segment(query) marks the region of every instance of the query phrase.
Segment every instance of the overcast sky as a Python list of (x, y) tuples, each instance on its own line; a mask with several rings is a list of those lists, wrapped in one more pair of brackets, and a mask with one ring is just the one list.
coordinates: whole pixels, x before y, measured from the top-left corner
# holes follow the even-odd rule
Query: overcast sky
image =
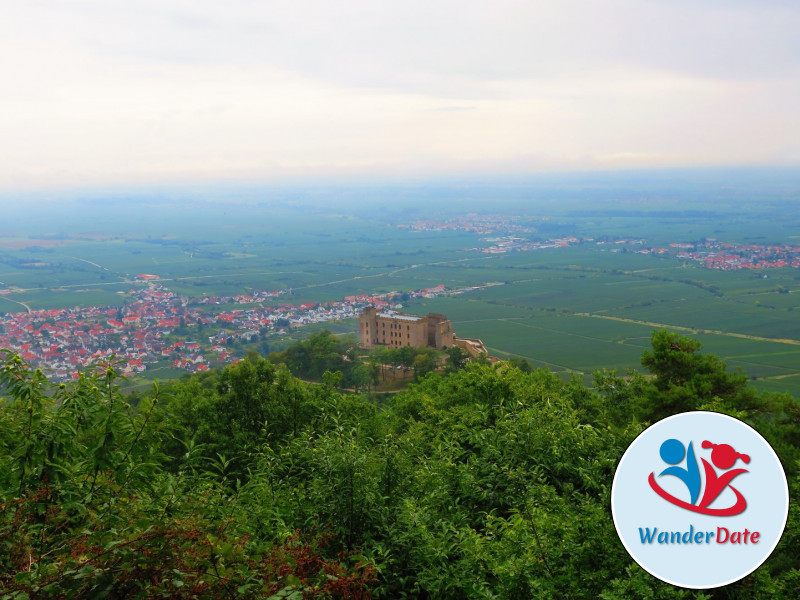
[(538, 1), (350, 0), (331, 1), (207, 0), (0, 0), (0, 190), (214, 180), (265, 181), (311, 176), (381, 176), (402, 177), (681, 166), (744, 165), (800, 165), (800, 2), (793, 0), (545, 0)]

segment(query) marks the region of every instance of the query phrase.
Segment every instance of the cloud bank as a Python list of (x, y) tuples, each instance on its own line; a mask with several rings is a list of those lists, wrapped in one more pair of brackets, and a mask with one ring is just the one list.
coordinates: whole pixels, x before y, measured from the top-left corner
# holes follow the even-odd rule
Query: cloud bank
[(791, 1), (585, 0), (472, 2), (268, 1), (102, 1), (64, 2), (32, 0), (0, 6), (0, 167), (0, 189), (163, 181), (262, 180), (334, 174), (410, 176), (483, 172), (500, 174), (554, 170), (750, 164), (800, 165), (800, 5)]

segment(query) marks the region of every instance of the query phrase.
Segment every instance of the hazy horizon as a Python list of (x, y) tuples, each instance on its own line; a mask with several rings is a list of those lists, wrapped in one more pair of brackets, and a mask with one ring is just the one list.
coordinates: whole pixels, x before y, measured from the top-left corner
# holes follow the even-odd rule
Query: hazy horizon
[(751, 201), (753, 193), (778, 200), (795, 199), (800, 193), (800, 167), (725, 166), (727, 167), (653, 168), (600, 171), (557, 171), (530, 173), (445, 175), (425, 177), (336, 176), (298, 177), (289, 179), (253, 181), (219, 180), (200, 181), (72, 186), (53, 186), (49, 188), (0, 190), (0, 208), (24, 208), (16, 202), (53, 203), (107, 201), (153, 201), (227, 203), (268, 203), (272, 201), (317, 198), (346, 206), (363, 203), (363, 192), (383, 193), (410, 204), (435, 202), (439, 196), (467, 199), (482, 192), (532, 201), (561, 200), (568, 198), (603, 201), (623, 200), (630, 196), (644, 199), (654, 195), (665, 200), (693, 194), (705, 201), (722, 198), (733, 200)]

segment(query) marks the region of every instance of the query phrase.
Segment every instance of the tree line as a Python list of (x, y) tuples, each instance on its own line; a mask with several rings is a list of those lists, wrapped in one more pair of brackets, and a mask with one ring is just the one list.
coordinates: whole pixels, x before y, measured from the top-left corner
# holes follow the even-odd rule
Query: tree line
[[(431, 348), (402, 347), (394, 348), (378, 346), (368, 351), (359, 348), (357, 338), (352, 334), (337, 336), (326, 330), (312, 334), (306, 339), (294, 343), (281, 352), (273, 352), (268, 355), (269, 361), (276, 365), (286, 365), (293, 375), (303, 379), (320, 382), (327, 371), (341, 373), (340, 388), (369, 392), (382, 382), (397, 379), (395, 371), (402, 370), (413, 375), (413, 380), (418, 381), (429, 373), (439, 370), (448, 373), (463, 369), (470, 360), (469, 354), (460, 347), (454, 346), (441, 351)], [(477, 362), (486, 362), (486, 357)]]

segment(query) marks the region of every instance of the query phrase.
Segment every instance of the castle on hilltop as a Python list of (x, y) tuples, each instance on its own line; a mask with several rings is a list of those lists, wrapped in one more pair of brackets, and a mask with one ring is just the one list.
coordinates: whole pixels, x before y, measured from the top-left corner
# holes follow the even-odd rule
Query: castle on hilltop
[(360, 321), (361, 346), (367, 349), (380, 345), (392, 348), (397, 348), (405, 346), (418, 347), (430, 347), (438, 349), (443, 349), (454, 344), (454, 335), (452, 329), (452, 324), (444, 315), (432, 313), (425, 317), (409, 315), (389, 310), (379, 311), (374, 307), (368, 307), (363, 310)]
[(379, 310), (371, 306), (364, 309), (360, 317), (360, 334), (361, 346), (367, 350), (381, 345), (390, 348), (410, 347), (421, 348), (427, 347), (443, 350), (449, 347), (458, 346), (464, 349), (473, 356), (487, 353), (481, 341), (476, 339), (459, 338), (454, 334), (451, 321), (441, 314), (430, 313), (426, 316), (415, 316), (389, 310)]

